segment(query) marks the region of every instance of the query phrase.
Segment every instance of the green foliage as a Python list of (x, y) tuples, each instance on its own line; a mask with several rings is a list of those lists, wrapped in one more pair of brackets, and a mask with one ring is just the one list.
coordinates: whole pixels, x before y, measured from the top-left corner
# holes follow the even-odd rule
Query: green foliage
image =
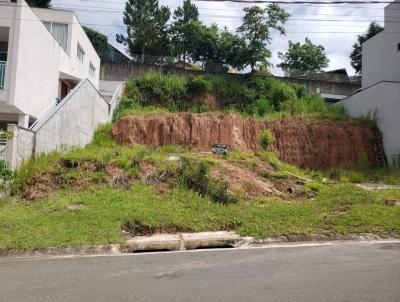
[(317, 72), (321, 71), (325, 68), (328, 67), (329, 61), (325, 53), (325, 48), (321, 45), (314, 45), (309, 38), (305, 38), (305, 43), (301, 44), (300, 42), (296, 43), (289, 41), (289, 46), (288, 50), (285, 54), (281, 52), (277, 53), (279, 57), (283, 62), (276, 66), (281, 68), (286, 71), (294, 70), (306, 73), (309, 72)]
[(373, 128), (377, 128), (378, 118), (378, 110), (376, 109), (372, 110), (370, 110), (365, 114), (361, 114), (355, 119), (360, 123), (369, 126)]
[(352, 67), (355, 69), (356, 73), (361, 74), (362, 72), (362, 44), (366, 42), (368, 40), (382, 31), (384, 29), (378, 23), (374, 22), (372, 22), (369, 26), (367, 31), (366, 33), (362, 35), (358, 35), (357, 41), (353, 46), (353, 50), (350, 56), (351, 62)]
[(265, 150), (274, 143), (276, 139), (274, 134), (268, 129), (267, 129), (260, 133), (260, 138), (259, 136), (260, 142), (261, 147)]
[(140, 96), (139, 99), (140, 104), (145, 105), (167, 105), (176, 102), (179, 106), (178, 101), (183, 99), (187, 94), (186, 87), (186, 83), (185, 78), (175, 75), (167, 75), (157, 72), (150, 72), (142, 75), (132, 80), (138, 91)]
[(271, 31), (274, 29), (283, 34), (285, 33), (284, 24), (287, 20), (289, 16), (285, 11), (276, 4), (271, 4), (264, 8), (256, 6), (248, 7), (244, 8), (245, 15), (243, 18), (243, 24), (238, 29), (238, 33), (242, 34), (246, 41), (246, 46), (241, 55), (244, 57), (243, 61), (245, 66), (250, 66), (252, 71), (263, 65), (269, 65), (268, 60), (271, 56), (271, 52), (267, 47), (271, 40)]
[(114, 120), (126, 114), (138, 114), (146, 112), (160, 112), (161, 108), (174, 112), (181, 111), (202, 112), (206, 110), (203, 103), (196, 103), (196, 96), (201, 96), (208, 92), (215, 95), (222, 102), (221, 106), (223, 110), (232, 110), (247, 115), (263, 117), (280, 115), (280, 117), (294, 115), (315, 115), (330, 116), (337, 119), (344, 119), (348, 117), (343, 107), (329, 104), (317, 94), (306, 96), (304, 85), (284, 83), (265, 74), (256, 74), (232, 76), (192, 76), (187, 78), (174, 75), (170, 75), (154, 72), (149, 72), (126, 82), (126, 97), (122, 98), (114, 116)]
[(92, 44), (96, 51), (98, 55), (100, 55), (106, 52), (108, 48), (108, 37), (92, 29), (85, 26), (83, 26), (84, 30)]
[(164, 6), (160, 6), (158, 0), (127, 0), (125, 7), (123, 21), (127, 28), (127, 36), (118, 33), (116, 37), (118, 42), (124, 44), (131, 55), (166, 55), (167, 53), (169, 43), (167, 35), (167, 26), (170, 16), (170, 11), (168, 7)]
[(174, 44), (174, 48), (175, 52), (178, 57), (182, 57), (184, 62), (186, 62), (186, 59), (192, 55), (194, 51), (192, 47), (196, 44), (194, 42), (197, 38), (201, 29), (201, 24), (198, 19), (199, 15), (199, 11), (196, 5), (192, 4), (191, 0), (185, 0), (182, 7), (177, 8), (174, 13), (174, 22), (171, 27), (171, 39)]
[(208, 80), (203, 76), (192, 76), (190, 77), (189, 77), (186, 84), (187, 90), (188, 93), (194, 96), (202, 96), (209, 92), (211, 89), (211, 84), (209, 80)]
[(226, 204), (235, 203), (239, 200), (227, 192), (228, 184), (224, 182), (215, 179), (210, 176), (210, 168), (208, 163), (204, 161), (197, 162), (185, 160), (182, 165), (180, 179), (180, 184), (184, 187), (188, 189), (192, 190), (198, 193), (202, 196), (207, 196), (211, 198), (214, 202), (219, 203)]
[(12, 179), (13, 177), (13, 173), (8, 168), (7, 170), (6, 164), (4, 160), (0, 160), (0, 180), (3, 180), (7, 181)]
[(367, 155), (364, 153), (357, 157), (356, 165), (358, 170), (367, 170), (369, 167), (369, 161)]
[(400, 170), (400, 153), (398, 154), (396, 154), (392, 156), (391, 163), (393, 168), (397, 170)]

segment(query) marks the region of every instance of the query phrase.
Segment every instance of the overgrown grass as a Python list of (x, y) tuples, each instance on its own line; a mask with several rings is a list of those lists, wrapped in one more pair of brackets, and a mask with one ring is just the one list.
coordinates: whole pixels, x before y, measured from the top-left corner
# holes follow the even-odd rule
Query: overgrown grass
[(295, 203), (288, 203), (260, 198), (247, 202), (227, 205), (219, 204), (190, 190), (179, 187), (166, 194), (160, 196), (155, 193), (155, 188), (136, 183), (128, 190), (115, 189), (110, 187), (94, 188), (79, 192), (61, 191), (43, 200), (31, 203), (20, 201), (7, 200), (0, 203), (0, 249), (19, 250), (30, 248), (41, 248), (55, 246), (75, 246), (91, 244), (121, 243), (123, 239), (121, 228), (124, 221), (136, 221), (153, 228), (171, 228), (189, 230), (194, 232), (203, 231), (234, 230), (242, 235), (261, 236), (271, 236), (319, 233), (357, 233), (361, 232), (390, 233), (400, 231), (400, 207), (389, 207), (383, 204), (385, 198), (400, 198), (399, 191), (367, 192), (351, 185), (321, 186), (314, 201), (299, 201)]
[(206, 105), (202, 97), (208, 93), (215, 95), (219, 101), (221, 110), (226, 111), (234, 111), (246, 116), (264, 118), (272, 118), (294, 116), (323, 116), (341, 120), (349, 118), (343, 107), (328, 105), (322, 97), (316, 94), (307, 97), (305, 87), (301, 85), (286, 83), (263, 74), (255, 74), (235, 76), (192, 76), (187, 78), (174, 75), (150, 72), (126, 81), (127, 92), (115, 114), (115, 121), (123, 115), (132, 114), (155, 113), (168, 111), (173, 112), (189, 111), (197, 113), (207, 111)]
[[(313, 180), (304, 186), (304, 192), (312, 194), (313, 200), (304, 195), (295, 201), (289, 202), (278, 197), (240, 200), (229, 194), (225, 184), (214, 179), (209, 175), (208, 165), (219, 165), (221, 158), (210, 154), (202, 154), (183, 146), (167, 146), (155, 148), (140, 146), (129, 148), (117, 145), (109, 136), (111, 124), (101, 127), (96, 133), (92, 143), (84, 148), (74, 149), (67, 152), (42, 155), (22, 166), (15, 174), (13, 189), (14, 196), (0, 202), (0, 249), (16, 250), (57, 246), (74, 246), (90, 244), (121, 243), (123, 239), (121, 228), (125, 222), (134, 221), (153, 229), (181, 230), (197, 232), (202, 231), (233, 230), (242, 235), (261, 236), (273, 236), (297, 234), (370, 232), (379, 233), (400, 233), (400, 208), (385, 206), (385, 198), (400, 199), (400, 190), (388, 190), (370, 193), (355, 186), (349, 182), (379, 181), (400, 184), (400, 171), (388, 168), (370, 171), (362, 168), (364, 160), (360, 159), (360, 170), (350, 171), (338, 168), (327, 172), (304, 170), (280, 161), (274, 153), (266, 151), (258, 152), (230, 152), (224, 160), (245, 165), (256, 172), (257, 161), (265, 161), (274, 169), (267, 175), (270, 181), (282, 181), (295, 175)], [(116, 165), (133, 179), (139, 172), (139, 163), (150, 163), (161, 171), (175, 171), (177, 176), (175, 185), (163, 193), (158, 192), (157, 187), (133, 180), (127, 188), (118, 188), (100, 181), (105, 177), (105, 167), (110, 164)], [(32, 201), (23, 200), (22, 193), (31, 179), (44, 179), (50, 175), (58, 175), (67, 184), (69, 179), (91, 178), (94, 184), (84, 188), (77, 189), (61, 186), (47, 197)], [(189, 164), (185, 165), (167, 160), (172, 154), (188, 159)], [(95, 162), (97, 169), (86, 173), (84, 169), (88, 162)], [(325, 185), (324, 178), (336, 180), (337, 184)], [(72, 168), (66, 168), (62, 163), (67, 162)]]

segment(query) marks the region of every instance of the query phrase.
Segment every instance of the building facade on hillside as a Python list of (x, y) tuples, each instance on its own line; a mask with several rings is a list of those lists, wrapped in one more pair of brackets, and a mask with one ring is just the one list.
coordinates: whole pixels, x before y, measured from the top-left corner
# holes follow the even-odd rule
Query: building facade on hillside
[(15, 124), (27, 128), (52, 106), (63, 99), (81, 80), (88, 79), (98, 90), (100, 67), (100, 59), (74, 13), (69, 11), (49, 9), (30, 8), (24, 0), (11, 1), (7, 0), (0, 0), (0, 127), (5, 130), (7, 124)]
[(362, 46), (362, 90), (338, 103), (344, 105), (352, 116), (376, 116), (378, 125), (383, 135), (383, 141), (386, 157), (390, 164), (395, 157), (400, 156), (400, 136), (399, 132), (400, 128), (400, 0), (396, 0), (385, 8), (385, 21), (384, 30), (366, 42)]

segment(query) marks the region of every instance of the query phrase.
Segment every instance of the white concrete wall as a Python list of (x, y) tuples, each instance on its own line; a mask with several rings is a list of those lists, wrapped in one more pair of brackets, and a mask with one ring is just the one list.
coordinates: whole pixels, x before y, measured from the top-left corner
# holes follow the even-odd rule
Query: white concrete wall
[(362, 90), (381, 81), (400, 81), (400, 51), (398, 51), (398, 45), (400, 42), (400, 4), (391, 4), (385, 8), (385, 28), (382, 32), (370, 39), (362, 45)]
[(73, 146), (83, 146), (91, 142), (94, 132), (100, 125), (109, 121), (110, 117), (109, 106), (90, 82), (84, 79), (53, 111), (49, 113), (49, 118), (45, 118), (44, 123), (32, 128), (36, 133), (36, 154), (58, 150), (63, 150)]
[(10, 84), (9, 104), (13, 105), (23, 112), (37, 118), (52, 104), (55, 102), (58, 95), (59, 63), (64, 51), (29, 7), (23, 2), (18, 2), (17, 12), (15, 26), (15, 33), (13, 41), (13, 52), (8, 55), (12, 58)]
[[(60, 71), (73, 77), (73, 78), (80, 79), (88, 78), (98, 90), (99, 86), (100, 59), (98, 55), (74, 13), (69, 11), (50, 9), (46, 9), (34, 8), (33, 11), (41, 21), (63, 23), (68, 24), (68, 36), (67, 57), (63, 57), (60, 63)], [(77, 52), (78, 42), (86, 53), (84, 62), (79, 61), (77, 57)], [(91, 77), (89, 73), (89, 65), (91, 61), (96, 69), (95, 77)]]
[(18, 167), (25, 161), (30, 159), (33, 154), (33, 150), (35, 133), (27, 129), (22, 128), (15, 125), (9, 125), (8, 130), (13, 134), (12, 138), (7, 140), (7, 144), (5, 150), (5, 157), (8, 169), (14, 170)]
[(390, 162), (394, 155), (400, 154), (400, 83), (390, 82), (382, 82), (345, 99), (338, 103), (340, 105), (344, 105), (347, 109), (350, 115), (354, 117), (365, 116), (370, 112), (377, 111), (378, 125), (383, 134), (383, 142), (386, 155)]

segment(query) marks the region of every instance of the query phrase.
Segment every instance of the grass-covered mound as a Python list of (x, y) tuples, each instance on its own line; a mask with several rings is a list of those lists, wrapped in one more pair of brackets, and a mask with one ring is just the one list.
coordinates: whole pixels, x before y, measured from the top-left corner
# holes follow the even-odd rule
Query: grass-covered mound
[[(13, 188), (13, 196), (0, 202), (0, 249), (15, 250), (56, 246), (73, 246), (89, 244), (120, 243), (124, 240), (123, 229), (137, 235), (146, 230), (148, 234), (156, 232), (233, 230), (242, 235), (263, 236), (322, 233), (349, 233), (370, 232), (387, 234), (400, 232), (400, 207), (385, 205), (385, 198), (400, 199), (400, 190), (366, 191), (353, 185), (351, 181), (382, 181), (400, 182), (399, 171), (369, 170), (349, 171), (337, 169), (326, 172), (303, 170), (279, 161), (274, 154), (267, 152), (231, 152), (228, 156), (223, 157), (175, 146), (156, 148), (141, 146), (126, 148), (115, 144), (108, 135), (110, 128), (108, 124), (97, 132), (93, 142), (84, 148), (41, 156), (27, 163), (16, 173)], [(171, 160), (171, 156), (182, 157), (180, 161)], [(260, 183), (270, 190), (260, 191)], [(135, 226), (139, 225), (141, 232), (135, 233)], [(247, 176), (237, 178), (238, 172)]]
[(211, 95), (217, 99), (219, 110), (232, 110), (248, 116), (263, 117), (269, 117), (295, 115), (329, 116), (338, 119), (348, 118), (342, 107), (327, 104), (322, 97), (316, 94), (308, 96), (304, 85), (285, 83), (268, 75), (260, 74), (234, 75), (215, 75), (182, 77), (176, 75), (150, 72), (126, 81), (126, 95), (122, 99), (120, 105), (115, 114), (115, 119), (128, 114), (135, 114), (155, 112), (156, 113), (168, 111), (173, 112), (189, 111), (194, 112), (203, 112), (208, 110), (204, 98)]

